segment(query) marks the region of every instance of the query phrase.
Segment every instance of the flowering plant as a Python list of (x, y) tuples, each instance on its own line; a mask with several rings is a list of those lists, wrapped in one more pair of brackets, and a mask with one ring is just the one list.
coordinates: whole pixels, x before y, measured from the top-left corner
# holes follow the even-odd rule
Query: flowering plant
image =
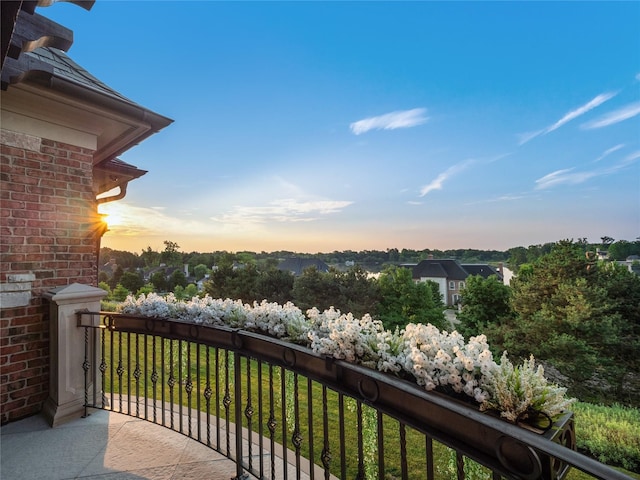
[(414, 375), (419, 385), (423, 385), (428, 390), (432, 390), (438, 387), (450, 387), (455, 393), (463, 393), (481, 403), (488, 397), (487, 391), (481, 388), (482, 376), (494, 368), (495, 364), (484, 335), (471, 338), (468, 343), (464, 342), (463, 336), (456, 331), (449, 333), (445, 331), (440, 332), (437, 328), (429, 324), (409, 324), (405, 327), (404, 334), (407, 354), (405, 364), (405, 369)]
[(488, 396), (482, 401), (481, 410), (493, 409), (500, 411), (500, 415), (510, 421), (515, 422), (537, 416), (542, 413), (550, 419), (570, 407), (576, 400), (565, 398), (566, 389), (552, 384), (548, 384), (542, 365), (535, 366), (535, 360), (533, 355), (520, 366), (514, 367), (504, 351), (500, 365), (487, 371), (482, 380), (483, 387), (487, 390)]
[(542, 366), (536, 369), (533, 356), (518, 367), (514, 367), (504, 352), (499, 365), (494, 360), (485, 336), (481, 335), (465, 340), (461, 333), (442, 331), (430, 324), (407, 324), (404, 329), (392, 332), (385, 329), (382, 323), (367, 314), (359, 319), (331, 308), (322, 312), (315, 308), (309, 309), (305, 314), (291, 302), (281, 305), (264, 301), (250, 305), (237, 300), (193, 297), (190, 301), (178, 301), (172, 293), (164, 297), (153, 293), (136, 297), (130, 296), (117, 308), (121, 313), (159, 318), (174, 318), (201, 324), (224, 325), (260, 332), (307, 346), (316, 353), (367, 366), (383, 372), (412, 376), (418, 384), (428, 390), (436, 390), (464, 395), (477, 402), (482, 410), (498, 410), (503, 418), (513, 422), (535, 416), (534, 412), (541, 413), (550, 418), (567, 409), (576, 399), (565, 399), (566, 389), (547, 383)]

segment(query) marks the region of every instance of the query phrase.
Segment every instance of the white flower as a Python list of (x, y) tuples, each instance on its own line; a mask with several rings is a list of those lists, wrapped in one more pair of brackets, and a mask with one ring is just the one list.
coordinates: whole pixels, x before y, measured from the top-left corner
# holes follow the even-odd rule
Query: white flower
[(333, 308), (321, 312), (315, 308), (308, 310), (305, 315), (292, 303), (281, 305), (264, 301), (249, 306), (238, 300), (195, 297), (188, 301), (178, 301), (172, 293), (164, 297), (153, 293), (137, 297), (129, 295), (117, 310), (124, 314), (161, 318), (175, 318), (200, 324), (222, 325), (253, 330), (306, 345), (318, 354), (361, 364), (383, 372), (411, 374), (419, 385), (428, 390), (439, 388), (465, 394), (481, 404), (481, 409), (498, 409), (502, 416), (512, 421), (522, 418), (532, 410), (542, 411), (552, 417), (567, 409), (575, 400), (565, 398), (566, 389), (547, 384), (542, 366), (536, 368), (533, 356), (520, 367), (514, 367), (504, 353), (500, 365), (495, 363), (485, 335), (471, 337), (467, 343), (461, 333), (441, 331), (431, 324), (408, 324), (403, 330), (387, 331), (380, 322), (367, 315), (359, 319)]
[(505, 350), (501, 359), (500, 365), (497, 365), (482, 378), (481, 386), (488, 392), (481, 405), (481, 410), (494, 409), (499, 410), (501, 416), (513, 422), (525, 419), (533, 412), (543, 412), (551, 417), (555, 416), (569, 408), (576, 399), (565, 399), (566, 389), (552, 384), (547, 383), (542, 366), (535, 367), (535, 360), (533, 355), (519, 366), (515, 367), (510, 361)]

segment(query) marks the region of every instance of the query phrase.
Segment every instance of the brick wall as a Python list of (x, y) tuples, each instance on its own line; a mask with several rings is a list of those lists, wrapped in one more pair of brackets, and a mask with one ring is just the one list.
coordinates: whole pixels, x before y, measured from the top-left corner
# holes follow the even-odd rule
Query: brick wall
[(16, 277), (29, 278), (26, 305), (12, 305), (7, 296), (3, 297), (5, 305), (0, 304), (0, 422), (5, 423), (38, 412), (48, 395), (49, 383), (49, 330), (48, 303), (41, 299), (41, 294), (51, 288), (76, 282), (89, 285), (97, 285), (97, 247), (102, 228), (92, 188), (92, 157), (93, 151), (67, 144), (2, 130), (0, 176), (0, 286), (5, 292), (11, 289)]

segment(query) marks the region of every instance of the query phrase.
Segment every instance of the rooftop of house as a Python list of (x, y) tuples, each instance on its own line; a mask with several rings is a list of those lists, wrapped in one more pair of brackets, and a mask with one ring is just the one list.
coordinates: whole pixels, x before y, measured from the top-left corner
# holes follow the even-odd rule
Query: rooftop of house
[(490, 265), (486, 264), (462, 264), (462, 267), (471, 275), (479, 275), (484, 278), (488, 278), (492, 275), (497, 275), (498, 279), (503, 280), (503, 276), (500, 272)]
[(457, 260), (451, 259), (427, 259), (420, 262), (413, 268), (413, 277), (416, 278), (428, 277), (433, 278), (446, 278), (450, 280), (464, 280), (470, 275)]
[(502, 281), (502, 275), (498, 270), (487, 264), (460, 264), (456, 259), (428, 259), (422, 261), (413, 267), (413, 278), (444, 278), (448, 280), (457, 280), (461, 281), (472, 275), (479, 275), (485, 278), (495, 274)]
[(294, 257), (283, 260), (277, 267), (279, 270), (292, 272), (295, 276), (301, 275), (306, 268), (314, 267), (321, 272), (327, 272), (329, 269), (328, 265), (322, 260), (310, 258), (305, 258)]

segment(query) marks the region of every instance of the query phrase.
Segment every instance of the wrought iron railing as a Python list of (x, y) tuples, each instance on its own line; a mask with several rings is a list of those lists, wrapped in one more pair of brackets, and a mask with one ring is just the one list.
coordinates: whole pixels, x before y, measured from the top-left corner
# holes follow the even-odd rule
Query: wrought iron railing
[(252, 477), (263, 479), (398, 479), (421, 478), (562, 479), (572, 466), (598, 479), (629, 479), (625, 475), (575, 451), (575, 434), (572, 414), (563, 415), (546, 433), (537, 433), (478, 411), (475, 407), (434, 392), (428, 392), (413, 383), (357, 365), (319, 356), (306, 348), (257, 333), (230, 328), (118, 314), (80, 312), (79, 325), (85, 328), (85, 408), (108, 409), (160, 424), (206, 445), (236, 462), (236, 479)]

